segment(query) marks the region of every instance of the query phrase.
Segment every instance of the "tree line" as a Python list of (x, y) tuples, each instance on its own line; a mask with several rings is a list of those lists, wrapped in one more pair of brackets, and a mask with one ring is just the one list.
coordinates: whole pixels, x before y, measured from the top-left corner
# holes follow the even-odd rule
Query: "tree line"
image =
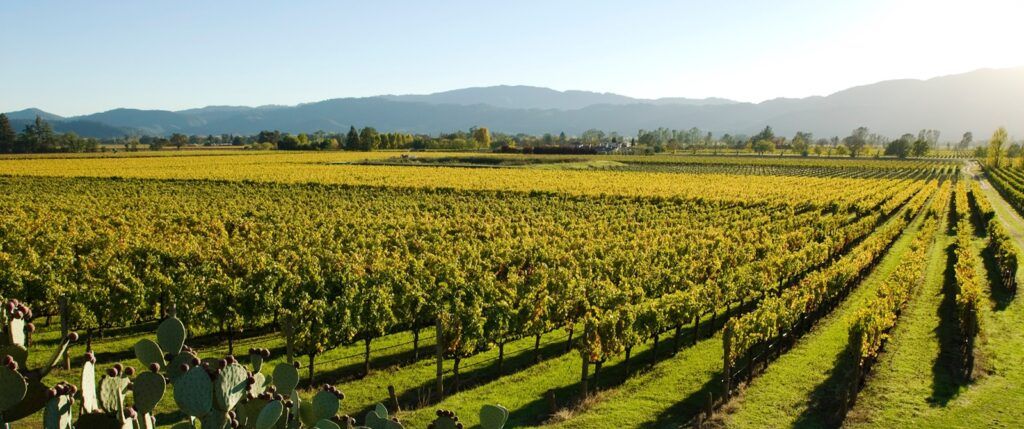
[[(725, 133), (719, 136), (696, 127), (685, 130), (661, 128), (650, 130), (640, 129), (635, 137), (627, 137), (615, 132), (608, 133), (595, 129), (586, 130), (579, 136), (546, 133), (540, 136), (521, 133), (513, 134), (492, 132), (485, 126), (434, 135), (379, 131), (373, 127), (350, 126), (348, 132), (332, 133), (321, 131), (294, 134), (273, 130), (265, 130), (250, 136), (226, 134), (202, 136), (174, 133), (169, 136), (129, 136), (113, 139), (82, 138), (72, 133), (55, 133), (49, 123), (38, 117), (18, 134), (6, 116), (0, 113), (0, 153), (88, 152), (121, 148), (128, 151), (178, 149), (188, 146), (242, 146), (255, 149), (302, 150), (334, 150), (365, 151), (395, 149), (419, 150), (494, 150), (542, 153), (534, 148), (588, 148), (597, 152), (612, 151), (623, 153), (655, 153), (686, 150), (710, 150), (716, 153), (729, 151), (740, 152), (795, 154), (803, 156), (890, 156), (900, 158), (927, 156), (938, 148), (940, 134), (938, 130), (922, 129), (916, 135), (907, 133), (894, 140), (873, 132), (866, 127), (857, 127), (846, 137), (815, 138), (814, 133), (799, 131), (792, 137), (780, 136), (769, 125), (753, 136)], [(973, 134), (967, 131), (955, 148), (964, 152), (973, 144)], [(1006, 148), (1008, 158), (1020, 157), (1024, 152), (1017, 143)], [(974, 155), (985, 157), (986, 149), (980, 147)], [(1008, 143), (1005, 130), (1000, 145)], [(946, 149), (953, 149), (949, 142)]]

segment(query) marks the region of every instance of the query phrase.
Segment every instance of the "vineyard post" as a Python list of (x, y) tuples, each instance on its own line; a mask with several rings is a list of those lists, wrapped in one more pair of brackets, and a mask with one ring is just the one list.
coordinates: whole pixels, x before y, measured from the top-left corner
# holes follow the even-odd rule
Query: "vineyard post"
[(585, 353), (581, 353), (582, 357), (581, 386), (581, 397), (580, 399), (581, 403), (589, 396), (588, 381), (589, 358)]
[[(59, 306), (61, 329), (61, 334), (62, 338), (66, 338), (70, 330), (69, 323), (69, 314), (66, 296), (61, 296), (59, 302)], [(70, 354), (66, 353), (64, 355), (64, 370), (71, 370)]]
[(436, 352), (436, 381), (437, 401), (440, 402), (443, 398), (444, 393), (443, 384), (443, 337), (442, 324), (440, 318), (438, 317), (435, 324), (436, 326), (435, 346)]
[(732, 325), (728, 324), (723, 334), (723, 373), (724, 393), (724, 397), (727, 398), (731, 395), (731, 373), (732, 369), (731, 364), (731, 357)]
[(696, 345), (699, 339), (700, 317), (702, 316), (699, 314), (695, 314), (694, 317), (693, 340), (693, 345)]

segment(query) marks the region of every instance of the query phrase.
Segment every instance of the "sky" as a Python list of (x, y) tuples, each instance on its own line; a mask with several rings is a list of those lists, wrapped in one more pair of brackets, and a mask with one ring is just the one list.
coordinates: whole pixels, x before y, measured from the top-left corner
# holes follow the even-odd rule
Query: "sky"
[(927, 78), (988, 68), (1024, 66), (1024, 33), (1020, 30), (1024, 1), (1010, 0), (716, 1), (599, 1), (595, 0), (495, 1), (376, 1), (5, 0), (0, 12), (0, 112), (35, 107), (68, 117), (121, 107), (175, 110), (212, 105), (289, 105), (333, 98), (435, 92), (465, 87), (507, 84), (618, 93), (635, 97), (719, 97), (755, 102), (773, 98), (825, 95), (853, 86), (900, 78)]

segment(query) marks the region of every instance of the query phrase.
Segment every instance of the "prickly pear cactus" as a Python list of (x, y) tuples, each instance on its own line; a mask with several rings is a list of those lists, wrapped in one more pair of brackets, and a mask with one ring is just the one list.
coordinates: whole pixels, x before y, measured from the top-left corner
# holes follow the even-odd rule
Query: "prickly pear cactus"
[(73, 395), (77, 389), (73, 386), (62, 382), (53, 388), (48, 393), (49, 399), (44, 410), (43, 428), (47, 429), (73, 429), (73, 424), (72, 405), (74, 401)]
[(0, 366), (0, 417), (0, 424), (8, 424), (35, 413), (46, 407), (52, 397), (47, 397), (50, 390), (40, 382), (63, 358), (71, 342), (77, 341), (79, 335), (73, 332), (62, 338), (44, 367), (36, 369), (27, 368), (28, 352), (26, 345), (35, 328), (32, 322), (33, 316), (31, 308), (16, 300), (7, 300), (0, 310)]
[(275, 400), (266, 404), (260, 412), (255, 423), (255, 429), (271, 429), (275, 427), (282, 416), (285, 409), (284, 404), (280, 401)]
[(428, 429), (463, 429), (463, 425), (453, 411), (440, 409), (436, 411), (436, 419), (428, 425)]
[(508, 410), (500, 405), (484, 405), (480, 411), (480, 426), (484, 429), (502, 429), (507, 421), (509, 414)]
[(5, 416), (7, 411), (13, 408), (21, 402), (26, 396), (28, 388), (28, 383), (17, 371), (17, 363), (12, 359), (8, 360), (5, 356), (5, 365), (0, 367), (0, 392), (4, 392), (0, 397), (0, 423), (9, 422), (1, 416)]
[(133, 405), (136, 411), (143, 415), (151, 414), (164, 395), (166, 390), (166, 382), (163, 376), (158, 373), (150, 371), (141, 373), (133, 380), (132, 385)]
[(299, 380), (299, 375), (298, 370), (294, 365), (283, 363), (276, 365), (273, 371), (272, 376), (273, 383), (279, 392), (285, 392), (289, 393), (294, 391), (298, 384)]
[(190, 369), (177, 379), (174, 383), (174, 398), (176, 403), (181, 411), (189, 416), (198, 418), (206, 415), (211, 411), (213, 404), (213, 385), (209, 375), (202, 367), (197, 366)]
[(215, 406), (220, 410), (226, 412), (232, 410), (239, 401), (243, 398), (249, 387), (248, 381), (249, 377), (248, 371), (241, 365), (236, 363), (232, 363), (226, 365), (220, 369), (214, 382), (214, 390)]

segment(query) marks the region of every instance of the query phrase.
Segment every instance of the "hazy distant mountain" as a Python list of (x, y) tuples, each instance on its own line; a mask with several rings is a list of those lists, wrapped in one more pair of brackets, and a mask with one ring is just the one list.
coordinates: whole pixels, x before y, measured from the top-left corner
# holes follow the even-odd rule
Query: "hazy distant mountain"
[[(250, 134), (275, 129), (291, 133), (319, 131), (346, 132), (349, 126), (373, 126), (381, 130), (433, 133), (486, 126), (496, 131), (538, 134), (547, 132), (577, 134), (592, 128), (632, 135), (639, 129), (669, 128), (682, 129), (696, 127), (716, 133), (752, 134), (769, 124), (781, 135), (791, 135), (797, 131), (809, 131), (820, 137), (848, 135), (855, 127), (864, 126), (884, 135), (893, 136), (926, 128), (940, 129), (943, 140), (958, 140), (963, 131), (972, 131), (981, 140), (999, 126), (1007, 126), (1012, 134), (1024, 132), (1024, 68), (979, 71), (924, 80), (892, 80), (848, 89), (828, 96), (797, 99), (777, 99), (755, 104), (718, 99), (695, 100), (683, 99), (640, 100), (614, 94), (579, 91), (556, 91), (544, 88), (517, 86), (471, 88), (427, 95), (335, 99), (292, 106), (268, 106), (256, 107), (216, 106), (178, 111), (121, 109), (73, 118), (48, 117), (54, 123), (82, 121), (104, 124), (110, 129), (153, 134), (185, 133), (198, 134)], [(44, 112), (30, 109), (9, 114), (12, 118), (29, 119)]]
[(424, 95), (387, 95), (380, 98), (391, 101), (418, 102), (433, 104), (478, 105), (480, 104), (509, 109), (546, 109), (573, 110), (601, 104), (622, 105), (644, 103), (692, 105), (714, 105), (735, 103), (734, 101), (717, 98), (709, 99), (665, 98), (654, 100), (638, 99), (616, 94), (573, 90), (565, 91), (558, 91), (548, 88), (528, 86), (502, 86), (466, 88)]
[(30, 108), (12, 112), (7, 112), (6, 115), (10, 120), (33, 120), (38, 116), (47, 121), (55, 121), (64, 119), (63, 117), (53, 114), (44, 111), (36, 108)]

